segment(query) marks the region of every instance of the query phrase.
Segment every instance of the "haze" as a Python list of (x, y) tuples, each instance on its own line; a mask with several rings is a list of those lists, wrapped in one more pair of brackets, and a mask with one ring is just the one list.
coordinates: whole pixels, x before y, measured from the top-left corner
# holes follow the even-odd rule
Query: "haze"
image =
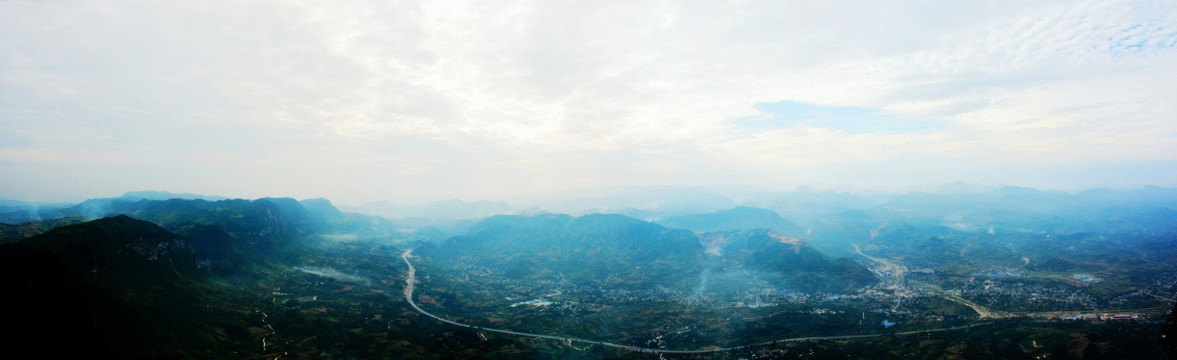
[(1100, 187), (1177, 186), (1177, 66), (1177, 4), (1159, 1), (795, 2), (420, 2), (358, 1), (317, 5), (284, 1), (218, 2), (4, 1), (0, 3), (0, 198), (36, 201), (72, 201), (149, 189), (251, 198), (266, 196), (325, 197), (344, 204), (380, 200), (419, 202), (448, 198), (497, 199), (595, 187), (662, 185), (715, 186), (740, 185), (786, 190), (799, 185), (889, 187), (958, 181), (1069, 189)]

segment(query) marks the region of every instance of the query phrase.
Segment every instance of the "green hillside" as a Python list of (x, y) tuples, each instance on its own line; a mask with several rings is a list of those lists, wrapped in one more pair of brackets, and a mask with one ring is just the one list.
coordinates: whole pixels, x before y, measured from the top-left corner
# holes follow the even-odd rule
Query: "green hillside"
[[(133, 357), (209, 357), (231, 351), (244, 340), (242, 314), (217, 305), (236, 298), (223, 289), (208, 285), (204, 280), (212, 276), (208, 269), (197, 250), (217, 247), (222, 244), (196, 244), (200, 239), (186, 238), (167, 231), (151, 223), (122, 215), (61, 227), (0, 249), (3, 297), (15, 310), (5, 323), (18, 331), (21, 347), (48, 356), (106, 354)], [(85, 346), (53, 346), (60, 341), (79, 342)]]

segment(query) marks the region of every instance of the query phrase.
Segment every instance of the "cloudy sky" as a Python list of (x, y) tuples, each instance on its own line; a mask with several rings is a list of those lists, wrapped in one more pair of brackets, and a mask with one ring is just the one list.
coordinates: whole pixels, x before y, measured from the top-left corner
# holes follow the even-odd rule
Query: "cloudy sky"
[(586, 1), (227, 1), (0, 1), (0, 198), (43, 201), (76, 201), (137, 190), (160, 190), (251, 198), (264, 196), (325, 197), (345, 204), (381, 200), (416, 202), (450, 198), (499, 199), (581, 188), (650, 185), (747, 185), (786, 190), (800, 185), (878, 187), (957, 181), (1055, 188), (1177, 186), (1177, 5), (1169, 1)]

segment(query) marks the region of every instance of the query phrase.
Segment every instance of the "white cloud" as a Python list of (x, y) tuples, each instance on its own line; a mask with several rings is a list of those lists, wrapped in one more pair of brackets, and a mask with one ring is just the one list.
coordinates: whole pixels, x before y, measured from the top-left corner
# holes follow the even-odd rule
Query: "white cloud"
[[(769, 186), (783, 176), (824, 181), (859, 181), (824, 169), (859, 163), (891, 164), (922, 158), (906, 171), (931, 173), (981, 158), (993, 164), (1072, 164), (1090, 161), (1172, 161), (1177, 123), (1172, 121), (1177, 39), (1176, 6), (1161, 2), (992, 1), (988, 2), (619, 2), (467, 1), (314, 3), (271, 1), (209, 2), (187, 4), (0, 2), (0, 122), (3, 172), (20, 170), (28, 180), (60, 173), (51, 169), (108, 161), (127, 175), (137, 171), (132, 164), (191, 164), (197, 172), (256, 182), (205, 178), (181, 183), (162, 175), (138, 175), (141, 181), (206, 186), (193, 192), (322, 196), (352, 199), (402, 197), (406, 187), (418, 197), (494, 197), (580, 186), (673, 183), (706, 185), (747, 181)], [(875, 109), (879, 115), (938, 123), (931, 132), (856, 132), (819, 123), (761, 130), (744, 128), (736, 119), (762, 115), (753, 105), (780, 101)], [(39, 161), (18, 154), (100, 153), (103, 156)], [(133, 190), (149, 184), (106, 175), (105, 189)], [(33, 190), (6, 186), (11, 198)], [(1009, 173), (1006, 182), (1025, 180)]]

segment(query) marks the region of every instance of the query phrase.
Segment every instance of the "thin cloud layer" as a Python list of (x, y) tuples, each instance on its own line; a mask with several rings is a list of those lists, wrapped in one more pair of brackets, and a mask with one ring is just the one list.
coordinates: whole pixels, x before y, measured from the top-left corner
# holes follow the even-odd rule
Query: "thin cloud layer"
[(454, 197), (491, 199), (586, 187), (660, 184), (790, 186), (805, 183), (846, 183), (861, 186), (964, 180), (1055, 187), (1173, 185), (1177, 104), (1167, 98), (1177, 90), (1177, 6), (1164, 2), (785, 2), (412, 2), (361, 1), (325, 4), (280, 1), (169, 3), (0, 1), (0, 144), (0, 197), (35, 200), (73, 200), (141, 189), (164, 189), (236, 196), (324, 196), (346, 202), (385, 199), (419, 201)]

